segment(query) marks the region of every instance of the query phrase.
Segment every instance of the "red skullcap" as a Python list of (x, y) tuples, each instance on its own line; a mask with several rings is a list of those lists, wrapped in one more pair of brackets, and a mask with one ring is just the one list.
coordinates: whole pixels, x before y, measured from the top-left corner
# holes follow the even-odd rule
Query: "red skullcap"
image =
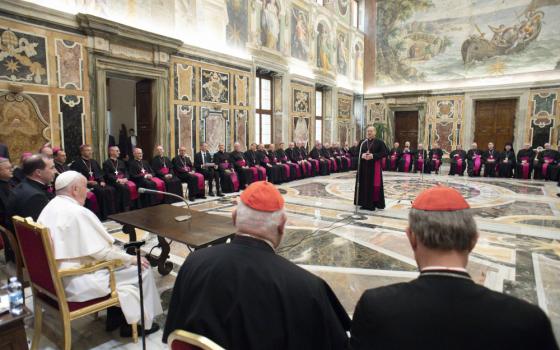
[(420, 193), (412, 203), (412, 208), (419, 210), (432, 211), (455, 211), (469, 209), (469, 205), (460, 193), (456, 190), (452, 188), (441, 186), (436, 186)]
[(268, 182), (264, 181), (257, 181), (249, 186), (246, 190), (244, 190), (240, 196), (241, 201), (246, 205), (255, 210), (259, 211), (274, 212), (282, 209), (284, 205), (284, 200), (282, 196), (275, 186)]

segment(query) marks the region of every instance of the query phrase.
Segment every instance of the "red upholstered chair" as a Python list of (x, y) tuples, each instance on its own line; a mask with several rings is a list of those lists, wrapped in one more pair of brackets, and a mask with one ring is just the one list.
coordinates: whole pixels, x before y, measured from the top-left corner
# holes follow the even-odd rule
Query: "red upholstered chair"
[(206, 337), (182, 330), (176, 330), (169, 335), (168, 342), (171, 350), (226, 350), (220, 346)]
[[(114, 269), (122, 264), (121, 260), (104, 261), (81, 267), (77, 269), (63, 270), (58, 270), (56, 261), (53, 254), (51, 238), (47, 228), (33, 222), (31, 218), (24, 219), (18, 216), (14, 216), (13, 221), (20, 250), (22, 256), (29, 275), (33, 296), (35, 321), (34, 326), (34, 335), (31, 349), (37, 349), (40, 341), (42, 324), (42, 307), (48, 308), (61, 315), (64, 343), (62, 347), (66, 350), (71, 349), (71, 321), (84, 316), (97, 313), (110, 307), (119, 305), (114, 274)], [(74, 276), (91, 273), (106, 268), (110, 274), (110, 294), (104, 297), (84, 302), (67, 302), (62, 280), (63, 277)], [(136, 324), (132, 325), (134, 342), (137, 342), (138, 335)]]

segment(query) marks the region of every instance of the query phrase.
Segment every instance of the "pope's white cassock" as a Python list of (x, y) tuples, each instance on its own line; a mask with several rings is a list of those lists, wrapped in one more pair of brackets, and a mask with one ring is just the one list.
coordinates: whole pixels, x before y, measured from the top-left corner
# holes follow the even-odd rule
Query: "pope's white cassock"
[[(58, 194), (43, 210), (38, 218), (38, 222), (49, 229), (54, 248), (54, 253), (59, 269), (67, 269), (78, 268), (82, 265), (98, 261), (120, 259), (125, 263), (125, 267), (115, 270), (116, 287), (121, 308), (126, 319), (129, 324), (140, 322), (140, 300), (137, 267), (130, 265), (136, 261), (136, 257), (129, 255), (113, 245), (115, 239), (108, 234), (104, 227), (97, 217), (89, 210), (70, 197)], [(109, 280), (109, 271), (104, 269), (93, 273), (65, 278), (63, 282), (68, 301), (80, 302), (102, 297), (110, 293)], [(143, 285), (145, 316), (145, 329), (151, 329), (154, 317), (162, 313), (162, 307), (151, 269), (144, 269), (143, 274)]]

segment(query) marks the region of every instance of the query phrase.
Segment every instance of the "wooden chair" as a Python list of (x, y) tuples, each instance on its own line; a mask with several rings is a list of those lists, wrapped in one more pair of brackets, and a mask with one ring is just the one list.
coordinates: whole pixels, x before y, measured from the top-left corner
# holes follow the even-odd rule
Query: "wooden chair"
[(24, 264), (19, 247), (19, 245), (15, 236), (11, 231), (4, 227), (5, 226), (0, 225), (0, 231), (3, 237), (7, 239), (8, 243), (14, 254), (15, 259), (16, 271), (16, 276), (24, 288), (29, 287), (30, 285), (26, 273)]
[[(71, 349), (71, 327), (70, 322), (87, 315), (95, 314), (110, 307), (119, 305), (114, 274), (114, 269), (123, 264), (120, 260), (115, 260), (99, 262), (76, 269), (58, 270), (56, 261), (54, 258), (51, 238), (47, 228), (33, 222), (31, 218), (24, 219), (18, 216), (14, 216), (13, 221), (21, 253), (29, 275), (33, 296), (35, 322), (34, 323), (34, 333), (31, 350), (37, 349), (40, 341), (42, 324), (42, 306), (59, 313), (61, 317), (63, 332), (63, 348), (67, 350)], [(103, 297), (83, 302), (71, 302), (67, 301), (63, 285), (62, 278), (70, 276), (76, 276), (91, 273), (103, 269), (108, 269), (110, 278), (110, 294)], [(133, 339), (136, 344), (138, 338), (137, 325), (133, 323)]]
[(211, 340), (203, 336), (193, 333), (182, 330), (175, 330), (169, 335), (168, 342), (171, 350), (226, 350)]

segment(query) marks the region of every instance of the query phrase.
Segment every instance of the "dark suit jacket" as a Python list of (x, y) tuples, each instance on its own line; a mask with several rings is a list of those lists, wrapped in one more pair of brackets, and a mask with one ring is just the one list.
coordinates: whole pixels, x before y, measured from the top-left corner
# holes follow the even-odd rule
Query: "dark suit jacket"
[(3, 144), (0, 144), (0, 157), (3, 158), (9, 159), (9, 151), (7, 145)]
[(42, 184), (28, 178), (25, 178), (20, 184), (13, 189), (7, 209), (10, 226), (9, 228), (12, 229), (11, 220), (11, 216), (18, 215), (22, 217), (31, 217), (36, 221), (43, 209), (54, 196), (53, 194), (48, 192), (48, 187)]
[(0, 224), (4, 225), (6, 223), (7, 213), (7, 208), (12, 191), (12, 187), (9, 181), (0, 180)]
[(467, 273), (443, 271), (430, 271), (421, 273), (419, 278), (408, 283), (403, 283), (367, 290), (362, 296), (355, 309), (350, 345), (351, 349), (536, 349), (558, 349), (553, 335), (550, 321), (541, 309), (524, 301), (489, 289), (473, 282)]
[[(204, 163), (202, 160), (202, 154), (199, 150), (199, 152), (195, 154), (194, 159), (194, 164), (196, 171), (201, 172), (202, 170), (202, 166)], [(207, 151), (205, 154), (206, 160), (205, 158), (205, 163), (212, 163), (213, 161), (211, 154)]]

